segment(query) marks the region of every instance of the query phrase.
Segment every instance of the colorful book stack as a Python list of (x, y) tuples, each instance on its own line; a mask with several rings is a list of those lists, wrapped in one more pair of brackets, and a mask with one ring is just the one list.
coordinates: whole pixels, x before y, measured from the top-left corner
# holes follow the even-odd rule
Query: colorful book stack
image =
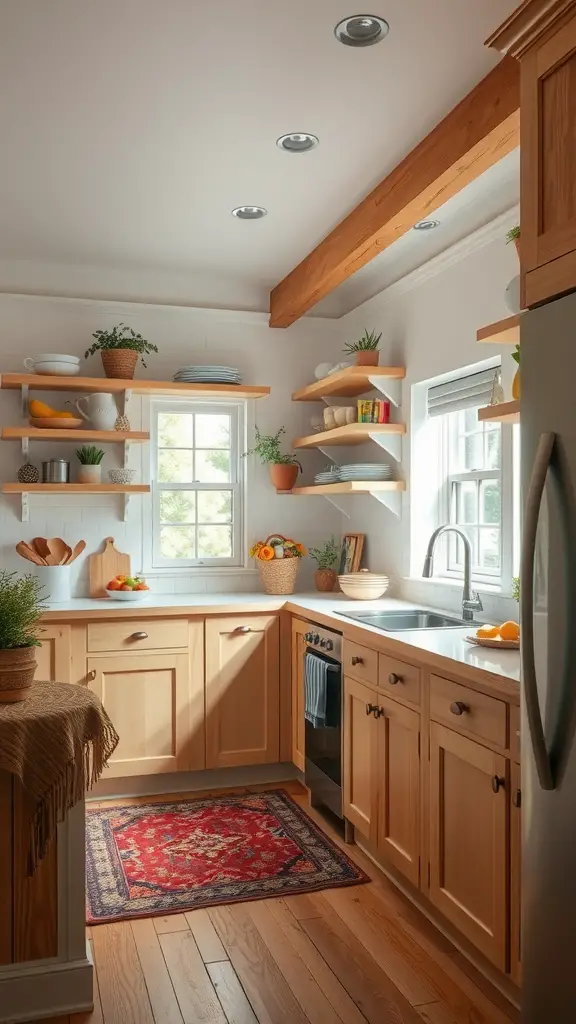
[(357, 404), (358, 406), (358, 413), (357, 418), (358, 422), (369, 423), (388, 423), (390, 420), (390, 402), (383, 400), (359, 400)]

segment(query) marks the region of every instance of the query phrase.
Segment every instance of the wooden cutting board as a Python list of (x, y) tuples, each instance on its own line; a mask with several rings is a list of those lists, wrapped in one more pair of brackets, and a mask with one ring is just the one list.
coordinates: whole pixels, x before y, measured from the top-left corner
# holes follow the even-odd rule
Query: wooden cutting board
[(106, 584), (118, 574), (130, 575), (130, 555), (119, 552), (114, 546), (114, 537), (109, 537), (104, 540), (104, 548), (102, 552), (90, 556), (89, 564), (90, 580), (90, 597), (106, 597)]

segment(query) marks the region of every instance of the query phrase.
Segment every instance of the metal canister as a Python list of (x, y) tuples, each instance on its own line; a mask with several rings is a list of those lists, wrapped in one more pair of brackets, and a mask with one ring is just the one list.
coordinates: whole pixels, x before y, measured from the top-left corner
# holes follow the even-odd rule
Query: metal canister
[(62, 459), (54, 459), (42, 462), (42, 483), (68, 483), (70, 479), (70, 463)]

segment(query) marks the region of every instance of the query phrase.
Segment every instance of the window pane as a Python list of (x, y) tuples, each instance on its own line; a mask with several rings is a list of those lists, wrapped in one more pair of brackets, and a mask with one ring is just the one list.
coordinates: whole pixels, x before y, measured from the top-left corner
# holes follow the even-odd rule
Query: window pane
[(195, 527), (191, 526), (163, 526), (160, 530), (160, 549), (163, 557), (169, 559), (192, 559), (196, 557), (195, 550)]
[[(453, 533), (448, 533), (449, 542), (448, 556), (449, 560), (448, 568), (453, 570), (462, 568), (464, 564), (464, 544), (460, 537)], [(472, 550), (472, 564), (475, 565), (477, 560), (478, 538), (478, 529), (467, 527), (464, 531), (470, 539)]]
[(481, 483), (480, 495), (481, 517), (482, 523), (491, 524), (500, 524), (501, 510), (501, 504), (500, 485), (499, 481), (488, 481), (486, 480)]
[(195, 514), (196, 500), (196, 495), (194, 491), (162, 491), (160, 494), (160, 519), (161, 523), (194, 523), (196, 520)]
[(193, 483), (193, 455), (192, 450), (166, 449), (160, 449), (158, 453), (158, 477), (160, 482), (167, 483)]
[(232, 556), (232, 530), (230, 526), (202, 526), (198, 528), (198, 558), (211, 558), (224, 557), (228, 558)]
[(230, 448), (230, 416), (225, 414), (224, 415), (214, 414), (196, 414), (196, 439), (195, 443), (198, 448)]
[(478, 417), (477, 408), (469, 408), (465, 410), (463, 415), (464, 421), (463, 427), (465, 432), (475, 432), (478, 428)]
[(203, 483), (211, 483), (230, 482), (231, 478), (230, 469), (230, 452), (226, 450), (214, 450), (210, 451), (196, 450), (196, 481)]
[(484, 571), (495, 572), (499, 571), (500, 567), (500, 534), (498, 529), (481, 529), (479, 540), (479, 568)]
[(479, 470), (483, 469), (484, 458), (483, 443), (483, 433), (470, 434), (465, 439), (465, 470)]
[(169, 413), (160, 413), (158, 417), (158, 446), (170, 448), (175, 447), (192, 447), (193, 441), (193, 417), (191, 414)]
[(471, 482), (464, 482), (459, 485), (459, 496), (458, 515), (457, 522), (461, 524), (475, 524), (477, 521), (477, 503), (478, 499), (477, 484), (475, 480)]
[(500, 428), (499, 425), (494, 429), (487, 430), (485, 434), (486, 454), (486, 459), (485, 464), (487, 469), (496, 469), (500, 467), (500, 447), (501, 435)]
[(232, 520), (232, 492), (228, 491), (201, 491), (197, 493), (198, 511), (198, 523), (230, 523)]

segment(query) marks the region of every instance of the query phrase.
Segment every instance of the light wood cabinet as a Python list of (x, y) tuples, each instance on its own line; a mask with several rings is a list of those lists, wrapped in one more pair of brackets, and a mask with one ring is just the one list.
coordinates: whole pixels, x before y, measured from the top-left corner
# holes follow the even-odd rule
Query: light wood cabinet
[(417, 887), (419, 881), (420, 853), (419, 828), (420, 800), (420, 717), (418, 713), (387, 697), (380, 695), (378, 700), (380, 716), (377, 720), (377, 778), (378, 782), (377, 805), (377, 846), (380, 853), (385, 857)]
[(511, 811), (510, 834), (510, 858), (511, 866), (510, 877), (511, 901), (510, 924), (511, 941), (510, 960), (510, 973), (513, 981), (520, 986), (521, 980), (521, 868), (522, 834), (521, 807), (522, 800), (521, 787), (521, 772), (520, 765), (513, 762), (511, 766)]
[(43, 626), (39, 636), (41, 646), (36, 649), (36, 656), (37, 668), (35, 674), (35, 679), (45, 681), (53, 681), (67, 683), (71, 682), (71, 628), (69, 624), (58, 624)]
[(279, 621), (276, 615), (247, 615), (240, 617), (214, 617), (206, 620), (206, 767), (214, 768), (278, 762), (279, 756)]
[(489, 45), (520, 59), (521, 68), (521, 257), (523, 305), (533, 306), (576, 288), (576, 1), (526, 0), (488, 41)]
[(343, 734), (343, 807), (345, 817), (369, 840), (376, 840), (376, 808), (378, 777), (378, 733), (376, 723), (368, 708), (378, 706), (378, 692), (355, 679), (345, 676), (344, 685)]
[(503, 756), (433, 721), (430, 726), (430, 898), (433, 904), (479, 949), (501, 970), (506, 971), (507, 938), (508, 812), (509, 763)]
[(304, 660), (306, 645), (304, 638), (305, 634), (310, 631), (310, 625), (297, 619), (292, 619), (291, 670), (291, 712), (292, 732), (291, 736), (292, 760), (295, 766), (303, 772), (305, 768), (305, 701), (304, 678)]

